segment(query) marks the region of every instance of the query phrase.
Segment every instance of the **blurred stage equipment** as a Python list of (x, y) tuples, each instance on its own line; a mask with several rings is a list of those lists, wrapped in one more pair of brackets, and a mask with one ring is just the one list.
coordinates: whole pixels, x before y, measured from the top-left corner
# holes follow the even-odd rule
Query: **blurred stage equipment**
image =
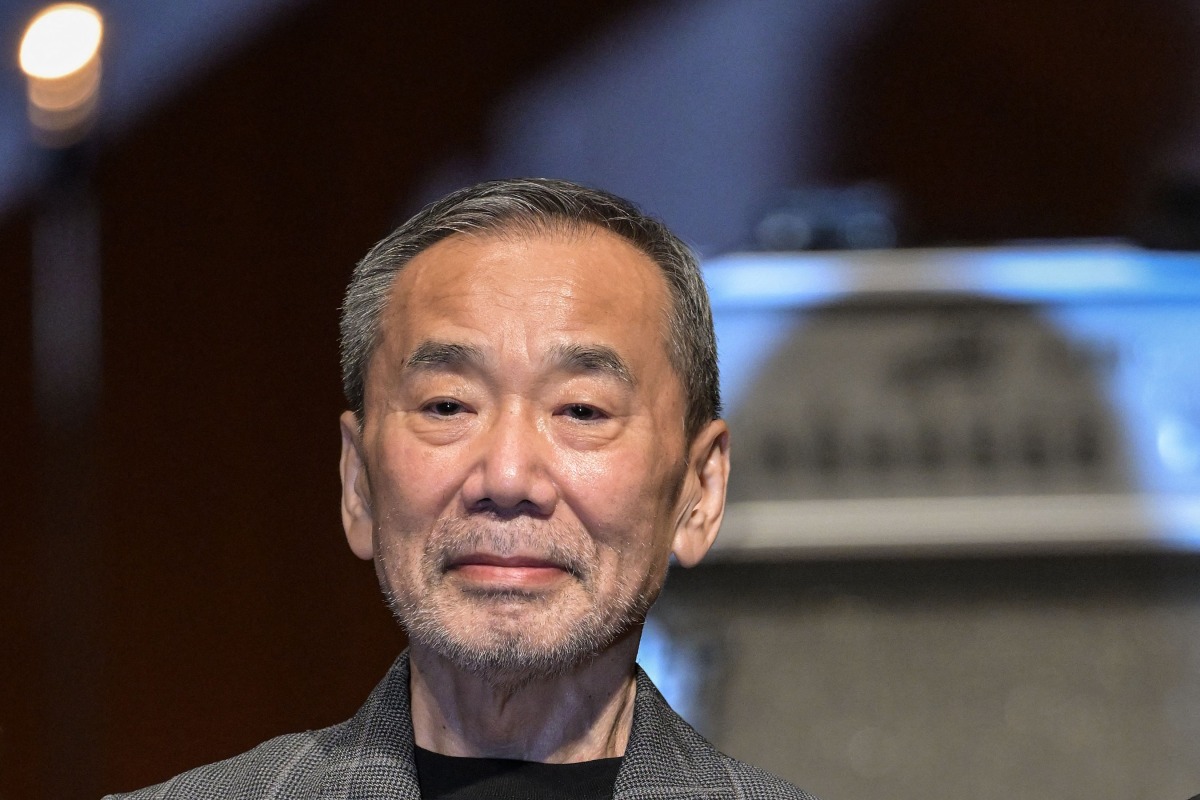
[(56, 147), (74, 144), (83, 138), (95, 116), (101, 80), (100, 48), (103, 32), (102, 17), (93, 7), (75, 3), (63, 3), (50, 6), (37, 14), (27, 27), (20, 46), (19, 63), (26, 77), (29, 116), (38, 142)]
[[(705, 565), (677, 573), (645, 630), (639, 660), (676, 706), (725, 750), (833, 795), (898, 797), (989, 796), (986, 787), (1046, 787), (1045, 797), (1092, 798), (1119, 780), (1184, 797), (1200, 776), (1194, 760), (1197, 649), (1179, 645), (1196, 640), (1200, 525), (1200, 254), (1147, 250), (1119, 243), (1043, 243), (1005, 247), (742, 253), (710, 259), (704, 265), (720, 347), (722, 388), (733, 438), (733, 467), (721, 533)], [(1113, 766), (1071, 793), (1053, 784), (1072, 757)], [(1112, 680), (1096, 666), (1104, 658), (1119, 666)]]
[(758, 249), (769, 251), (793, 251), (894, 248), (898, 243), (898, 228), (899, 204), (893, 193), (881, 184), (867, 183), (840, 187), (809, 187), (790, 190), (779, 196), (755, 225), (754, 238)]
[(748, 253), (715, 259), (706, 264), (721, 351), (723, 388), (737, 442), (727, 515), (717, 551), (733, 557), (766, 553), (1096, 549), (1200, 549), (1200, 375), (1194, 356), (1200, 341), (1200, 255), (1147, 250), (1120, 244), (1049, 245), (968, 249), (912, 249), (814, 253)]

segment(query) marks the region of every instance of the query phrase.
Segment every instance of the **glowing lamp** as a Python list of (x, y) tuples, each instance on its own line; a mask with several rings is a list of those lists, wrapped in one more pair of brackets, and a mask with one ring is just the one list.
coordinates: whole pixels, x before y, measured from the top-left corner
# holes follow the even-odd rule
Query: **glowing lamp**
[(23, 36), (19, 52), (20, 67), (26, 76), (29, 116), (37, 137), (45, 143), (58, 146), (74, 143), (84, 135), (95, 115), (99, 93), (101, 70), (100, 47), (103, 34), (103, 22), (100, 14), (92, 7), (77, 3), (58, 3), (45, 8), (32, 19)]

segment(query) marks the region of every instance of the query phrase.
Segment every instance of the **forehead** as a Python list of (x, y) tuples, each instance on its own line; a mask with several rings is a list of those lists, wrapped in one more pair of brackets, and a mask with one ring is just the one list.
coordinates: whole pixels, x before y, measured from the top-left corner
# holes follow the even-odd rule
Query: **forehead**
[(625, 340), (626, 345), (650, 343), (665, 356), (665, 324), (670, 294), (661, 270), (648, 256), (620, 236), (590, 225), (562, 230), (531, 232), (520, 230), (452, 235), (420, 253), (397, 275), (382, 322), (385, 342), (414, 347), (422, 337), (442, 335), (441, 329), (458, 329), (458, 335), (492, 337), (542, 334), (567, 338), (588, 335)]

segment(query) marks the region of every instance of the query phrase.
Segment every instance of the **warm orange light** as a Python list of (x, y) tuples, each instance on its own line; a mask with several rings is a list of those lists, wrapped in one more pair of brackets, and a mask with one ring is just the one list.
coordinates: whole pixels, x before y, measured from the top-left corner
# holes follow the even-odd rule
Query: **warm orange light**
[(19, 52), (20, 67), (26, 76), (30, 118), (36, 132), (49, 144), (67, 144), (81, 137), (94, 115), (100, 84), (100, 47), (103, 35), (103, 18), (94, 8), (80, 3), (59, 3), (41, 10), (29, 24), (22, 39)]
[(21, 42), (19, 60), (22, 71), (31, 78), (60, 79), (86, 68), (90, 62), (98, 57), (103, 31), (103, 23), (100, 14), (90, 6), (74, 3), (60, 3), (48, 7), (36, 15), (27, 28)]

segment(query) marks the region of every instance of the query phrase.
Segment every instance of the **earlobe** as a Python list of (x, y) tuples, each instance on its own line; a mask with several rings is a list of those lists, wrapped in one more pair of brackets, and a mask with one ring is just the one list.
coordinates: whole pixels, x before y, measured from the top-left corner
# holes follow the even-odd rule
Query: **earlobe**
[(715, 540), (723, 517), (730, 466), (729, 454), (730, 440), (728, 428), (724, 420), (713, 420), (693, 440), (683, 495), (686, 504), (677, 523), (673, 552), (679, 564), (685, 567), (695, 566), (703, 559)]
[(340, 422), (342, 442), (340, 469), (342, 488), (341, 510), (345, 534), (352, 552), (361, 559), (368, 560), (373, 558), (373, 533), (374, 523), (366, 471), (359, 438), (357, 417), (350, 410), (341, 415)]

